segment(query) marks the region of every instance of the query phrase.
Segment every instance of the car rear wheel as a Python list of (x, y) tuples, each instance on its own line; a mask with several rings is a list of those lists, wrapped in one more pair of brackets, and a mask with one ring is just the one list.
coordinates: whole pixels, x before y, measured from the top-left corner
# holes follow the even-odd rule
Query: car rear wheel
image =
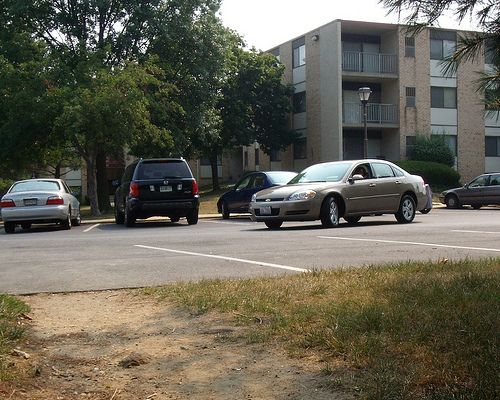
[(79, 208), (76, 217), (71, 220), (73, 226), (80, 226), (81, 224), (81, 212)]
[(320, 218), (321, 218), (321, 222), (324, 227), (338, 227), (339, 223), (339, 210), (338, 205), (335, 199), (331, 196), (328, 196), (322, 204)]
[(11, 222), (4, 222), (4, 228), (5, 232), (9, 234), (14, 233), (15, 229), (15, 223)]
[(125, 207), (124, 219), (124, 223), (126, 227), (133, 227), (135, 224), (136, 220), (136, 216), (130, 210), (127, 204)]
[(68, 214), (65, 220), (63, 221), (62, 221), (61, 225), (63, 229), (67, 230), (71, 229), (71, 210), (69, 210)]
[(199, 215), (199, 209), (196, 208), (189, 212), (189, 213), (186, 218), (189, 225), (192, 225), (197, 224)]
[(271, 221), (265, 221), (265, 225), (270, 229), (279, 229), (281, 226), (283, 222), (284, 221), (278, 220), (273, 220)]
[(229, 219), (230, 217), (230, 215), (227, 203), (224, 200), (221, 204), (221, 210), (222, 218), (225, 219)]
[(416, 212), (416, 208), (414, 199), (410, 195), (406, 195), (402, 198), (399, 209), (395, 216), (398, 222), (403, 223), (408, 223), (412, 222), (415, 216)]
[(454, 209), (458, 208), (459, 207), (459, 203), (458, 198), (456, 195), (452, 194), (450, 195), (448, 195), (445, 199), (445, 203), (447, 207), (447, 208)]
[(115, 220), (116, 224), (124, 224), (125, 220), (125, 214), (120, 211), (115, 198), (115, 203), (114, 212)]

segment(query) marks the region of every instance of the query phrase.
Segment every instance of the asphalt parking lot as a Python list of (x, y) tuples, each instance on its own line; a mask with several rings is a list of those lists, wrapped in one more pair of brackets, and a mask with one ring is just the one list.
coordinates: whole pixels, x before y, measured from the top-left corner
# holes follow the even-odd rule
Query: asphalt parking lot
[(138, 222), (135, 228), (127, 228), (109, 221), (86, 221), (80, 226), (67, 231), (55, 227), (36, 226), (27, 232), (18, 227), (15, 234), (6, 234), (0, 228), (0, 292), (15, 294), (116, 289), (159, 285), (180, 281), (194, 281), (205, 278), (226, 278), (231, 279), (299, 273), (316, 269), (342, 268), (412, 260), (433, 261), (500, 257), (500, 207), (484, 207), (479, 210), (434, 208), (429, 214), (418, 214), (411, 224), (399, 224), (392, 215), (363, 218), (356, 226), (341, 223), (340, 228), (324, 229), (319, 222), (284, 223), (281, 229), (274, 231), (245, 217), (224, 220), (219, 217), (201, 218), (197, 225), (190, 226), (184, 221), (175, 224), (164, 218)]

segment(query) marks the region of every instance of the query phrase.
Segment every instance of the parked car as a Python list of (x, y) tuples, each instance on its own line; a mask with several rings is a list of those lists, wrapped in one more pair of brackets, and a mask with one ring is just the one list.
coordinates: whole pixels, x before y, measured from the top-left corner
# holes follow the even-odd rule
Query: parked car
[(144, 219), (155, 216), (169, 217), (172, 222), (177, 222), (185, 216), (189, 225), (197, 224), (198, 220), (200, 201), (198, 191), (198, 185), (186, 161), (181, 158), (169, 158), (165, 159), (142, 159), (129, 165), (125, 170), (121, 182), (114, 195), (114, 205), (115, 223), (124, 224), (128, 227), (133, 227), (137, 219)]
[(249, 213), (248, 207), (253, 194), (263, 189), (288, 183), (298, 173), (289, 171), (269, 171), (267, 172), (254, 172), (246, 175), (239, 181), (227, 192), (220, 197), (217, 204), (218, 212), (222, 214), (223, 219), (229, 219), (231, 213)]
[(15, 182), (1, 200), (1, 214), (4, 224), (5, 233), (14, 233), (16, 225), (20, 225), (25, 230), (31, 229), (32, 224), (59, 223), (63, 229), (70, 229), (72, 225), (78, 226), (81, 222), (80, 204), (65, 182), (59, 179), (29, 179)]
[(489, 173), (480, 175), (467, 184), (460, 188), (456, 188), (444, 191), (439, 198), (440, 202), (444, 204), (449, 208), (457, 208), (466, 205), (471, 205), (474, 209), (478, 209), (482, 206), (487, 205), (500, 205), (500, 173)]
[(324, 227), (338, 227), (341, 216), (350, 224), (356, 223), (364, 216), (393, 213), (399, 222), (406, 223), (413, 221), (416, 211), (424, 210), (427, 204), (427, 198), (424, 180), (419, 176), (412, 175), (392, 163), (381, 160), (363, 160), (330, 162), (312, 165), (294, 177), (287, 185), (266, 189), (255, 194), (250, 204), (251, 218), (256, 221), (265, 223), (268, 228), (278, 229), (284, 221), (307, 221), (320, 220)]

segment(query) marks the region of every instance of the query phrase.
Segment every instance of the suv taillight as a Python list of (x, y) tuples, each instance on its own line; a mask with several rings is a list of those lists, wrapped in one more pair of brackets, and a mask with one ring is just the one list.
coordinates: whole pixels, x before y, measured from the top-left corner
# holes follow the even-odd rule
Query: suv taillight
[(196, 180), (193, 180), (193, 188), (192, 186), (193, 193), (194, 195), (198, 194), (199, 188)]
[(15, 203), (14, 201), (10, 199), (6, 199), (6, 200), (1, 201), (1, 206), (2, 208), (15, 207)]
[(130, 185), (130, 194), (133, 196), (138, 197), (139, 195), (139, 186), (137, 182), (132, 182)]

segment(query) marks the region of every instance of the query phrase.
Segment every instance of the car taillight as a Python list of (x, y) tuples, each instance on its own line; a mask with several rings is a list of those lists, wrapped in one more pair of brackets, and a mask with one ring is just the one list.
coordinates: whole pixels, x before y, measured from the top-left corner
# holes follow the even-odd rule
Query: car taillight
[(139, 186), (137, 182), (132, 182), (130, 185), (130, 194), (133, 196), (138, 197), (139, 195)]
[(46, 205), (57, 205), (64, 204), (64, 201), (62, 197), (58, 196), (51, 196), (53, 197), (49, 197), (46, 202)]
[(6, 199), (1, 201), (1, 206), (2, 208), (15, 207), (15, 203), (14, 201), (10, 199)]
[(199, 189), (198, 184), (196, 180), (193, 180), (193, 184), (192, 191), (193, 189), (193, 194), (198, 194)]

